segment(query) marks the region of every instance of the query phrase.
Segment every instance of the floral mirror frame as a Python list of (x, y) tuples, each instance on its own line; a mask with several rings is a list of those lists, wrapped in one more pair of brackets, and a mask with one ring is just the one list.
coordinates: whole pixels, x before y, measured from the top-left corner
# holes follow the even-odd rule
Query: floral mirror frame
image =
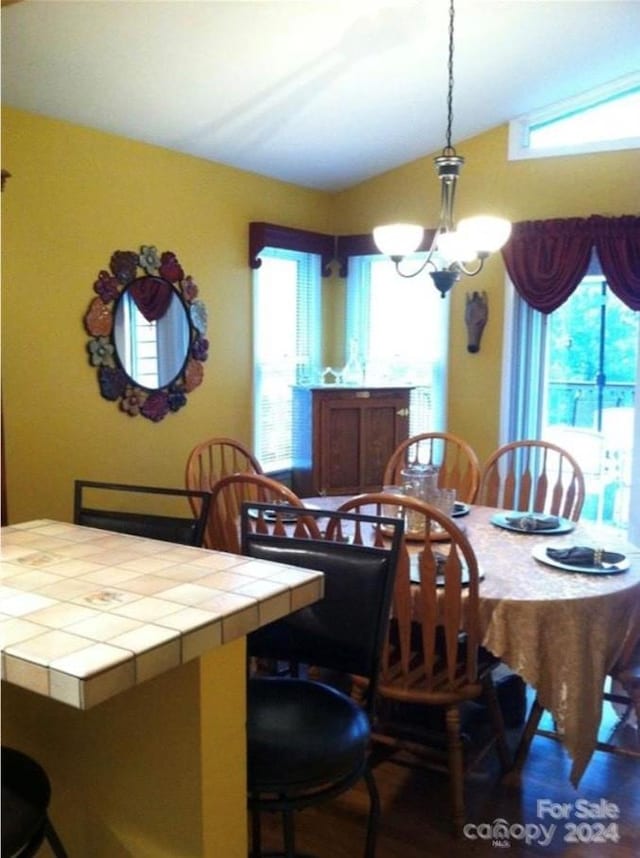
[[(187, 395), (202, 383), (210, 342), (206, 339), (207, 313), (204, 303), (198, 299), (198, 287), (190, 275), (185, 274), (175, 254), (169, 250), (159, 254), (155, 246), (143, 245), (139, 253), (116, 250), (111, 257), (108, 270), (101, 270), (92, 287), (98, 296), (93, 298), (84, 317), (84, 326), (91, 338), (87, 345), (90, 364), (97, 369), (98, 382), (102, 398), (119, 403), (120, 409), (131, 417), (140, 415), (154, 422), (159, 422), (169, 413), (178, 411), (187, 403)], [(117, 348), (114, 330), (116, 313), (119, 303), (129, 288), (138, 290), (148, 288), (165, 295), (165, 308), (174, 296), (178, 297), (185, 309), (189, 330), (184, 359), (177, 373), (167, 384), (154, 388), (147, 388), (133, 378), (125, 369)]]

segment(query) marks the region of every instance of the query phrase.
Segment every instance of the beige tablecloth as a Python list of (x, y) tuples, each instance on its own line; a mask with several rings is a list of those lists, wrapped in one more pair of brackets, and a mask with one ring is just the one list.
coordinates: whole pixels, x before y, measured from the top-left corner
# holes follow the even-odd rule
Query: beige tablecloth
[[(620, 654), (627, 635), (634, 633), (640, 625), (640, 550), (626, 542), (614, 531), (597, 530), (586, 523), (578, 525), (572, 533), (555, 536), (517, 534), (498, 528), (490, 523), (494, 509), (475, 507), (466, 519), (468, 536), (475, 550), (484, 578), (480, 586), (480, 618), (484, 645), (536, 689), (541, 705), (552, 713), (566, 749), (572, 758), (571, 781), (577, 787), (596, 745), (598, 729), (601, 719), (603, 685), (608, 672)], [(556, 547), (583, 545), (621, 551), (631, 558), (631, 569), (620, 574), (600, 576), (562, 571), (541, 564), (530, 556), (533, 547), (541, 543)]]
[[(540, 704), (552, 714), (573, 763), (570, 775), (572, 783), (577, 786), (595, 749), (601, 716), (603, 687), (607, 674), (620, 654), (627, 635), (637, 634), (640, 627), (640, 548), (629, 544), (619, 531), (579, 523), (572, 532), (559, 535), (521, 534), (496, 527), (489, 521), (498, 510), (480, 506), (471, 508), (470, 514), (455, 520), (465, 531), (476, 553), (483, 578), (479, 590), (480, 624), (483, 644), (536, 690)], [(542, 564), (532, 557), (532, 549), (541, 543), (547, 546), (562, 547), (581, 545), (622, 552), (631, 559), (631, 569), (620, 574), (598, 575), (565, 572)], [(348, 498), (342, 497), (308, 498), (308, 504), (334, 509)], [(417, 552), (421, 543), (412, 543)]]

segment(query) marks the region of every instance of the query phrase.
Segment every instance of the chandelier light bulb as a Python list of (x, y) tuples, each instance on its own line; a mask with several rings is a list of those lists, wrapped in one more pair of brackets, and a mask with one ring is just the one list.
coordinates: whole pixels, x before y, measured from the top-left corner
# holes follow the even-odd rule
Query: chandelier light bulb
[(466, 262), (476, 261), (478, 255), (477, 248), (470, 239), (470, 236), (462, 234), (459, 230), (454, 231), (448, 231), (440, 233), (437, 238), (437, 252), (450, 264), (457, 261)]
[(466, 243), (474, 247), (479, 255), (488, 255), (500, 249), (507, 241), (511, 232), (511, 225), (509, 221), (500, 217), (485, 215), (481, 215), (462, 219), (458, 222), (457, 231)]
[(394, 259), (414, 253), (419, 247), (422, 242), (424, 234), (423, 226), (398, 223), (375, 227), (373, 231), (374, 241), (380, 252)]

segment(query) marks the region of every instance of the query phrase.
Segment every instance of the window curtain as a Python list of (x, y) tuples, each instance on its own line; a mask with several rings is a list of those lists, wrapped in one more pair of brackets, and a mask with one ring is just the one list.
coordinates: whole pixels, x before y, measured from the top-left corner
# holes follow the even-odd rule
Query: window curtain
[(595, 215), (587, 218), (555, 219), (514, 223), (510, 239), (501, 251), (508, 274), (517, 291), (528, 304), (546, 315), (553, 312), (569, 297), (587, 273), (593, 248), (597, 251), (603, 273), (611, 289), (621, 301), (633, 310), (640, 310), (640, 217), (630, 215), (612, 218)]

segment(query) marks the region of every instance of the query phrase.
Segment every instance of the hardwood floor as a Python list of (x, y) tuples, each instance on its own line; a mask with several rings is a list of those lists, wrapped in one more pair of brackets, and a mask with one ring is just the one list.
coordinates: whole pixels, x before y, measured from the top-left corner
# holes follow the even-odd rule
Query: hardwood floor
[[(467, 777), (467, 821), (473, 825), (491, 824), (498, 819), (504, 820), (511, 829), (511, 836), (498, 844), (487, 838), (455, 838), (449, 833), (448, 776), (439, 772), (406, 768), (389, 761), (375, 768), (382, 802), (382, 820), (376, 858), (457, 858), (495, 856), (507, 850), (508, 856), (566, 856), (572, 858), (633, 858), (640, 854), (640, 760), (596, 751), (578, 788), (574, 790), (568, 779), (570, 762), (561, 744), (538, 735), (534, 740), (518, 787), (501, 783), (493, 753), (477, 772)], [(307, 809), (296, 816), (297, 848), (320, 858), (358, 858), (362, 855), (367, 807), (366, 789), (360, 785), (322, 808)], [(557, 825), (546, 846), (541, 839), (526, 845), (518, 825), (541, 826), (548, 830), (551, 823)], [(264, 818), (265, 837), (264, 848), (280, 848), (278, 818)], [(616, 731), (616, 742), (640, 748), (638, 730), (627, 724)], [(606, 703), (600, 739), (608, 738), (617, 718)], [(618, 820), (604, 818), (603, 802), (616, 805), (619, 812)], [(571, 807), (568, 817), (555, 819), (549, 813), (558, 813), (563, 802)], [(591, 819), (582, 819), (575, 814), (577, 805), (595, 813)], [(542, 818), (538, 814), (538, 801), (551, 810)], [(510, 742), (517, 743), (520, 730), (510, 730)], [(614, 843), (615, 827), (608, 827), (613, 821), (618, 825), (619, 841)], [(568, 842), (575, 833), (575, 842)]]

